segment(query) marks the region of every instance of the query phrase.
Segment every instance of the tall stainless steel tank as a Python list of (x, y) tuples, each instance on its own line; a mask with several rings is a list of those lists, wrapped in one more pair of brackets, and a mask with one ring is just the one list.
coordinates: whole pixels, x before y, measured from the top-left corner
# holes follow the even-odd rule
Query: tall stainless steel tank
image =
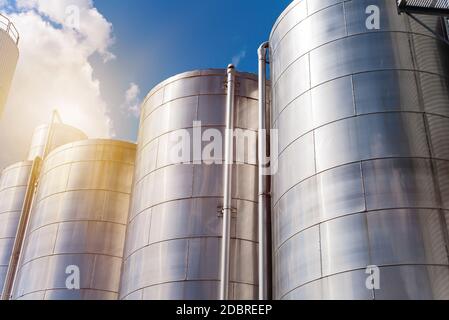
[[(60, 123), (52, 123), (43, 125), (36, 128), (33, 135), (31, 144), (27, 160), (31, 161), (38, 157), (42, 157), (44, 156), (46, 145), (47, 147), (47, 152), (50, 152), (56, 148), (63, 145), (77, 141), (87, 139), (87, 135), (78, 129), (68, 125)], [(48, 145), (46, 144), (48, 139)]]
[[(302, 0), (293, 2), (278, 20), (271, 35), (271, 48), (273, 92), (273, 126), (279, 129), (279, 173), (273, 177), (274, 275), (275, 299), (449, 299), (448, 234), (447, 223), (449, 202), (449, 46), (406, 15), (398, 16), (394, 0)], [(443, 23), (438, 17), (420, 16), (423, 21), (440, 36), (445, 36)], [(375, 26), (378, 13), (380, 29), (370, 29)]]
[[(222, 219), (220, 212), (223, 201), (223, 165), (213, 159), (217, 154), (211, 156), (204, 148), (198, 154), (192, 144), (203, 136), (204, 142), (199, 145), (205, 148), (212, 140), (211, 136), (224, 135), (226, 108), (226, 70), (208, 70), (183, 73), (161, 83), (150, 92), (143, 104), (132, 203), (125, 250), (125, 259), (120, 294), (121, 299), (219, 299), (220, 250), (222, 233)], [(236, 210), (232, 222), (230, 294), (233, 299), (252, 299), (257, 297), (257, 181), (256, 152), (258, 99), (257, 80), (256, 75), (237, 73), (235, 128), (245, 129), (248, 140), (245, 156), (234, 169), (233, 204)], [(178, 141), (170, 135), (181, 130), (185, 128), (188, 138), (182, 159), (174, 159), (169, 155)], [(194, 121), (201, 122), (202, 128), (194, 130)], [(207, 153), (201, 162), (201, 152)], [(225, 141), (218, 136), (220, 142)]]
[(19, 56), (18, 41), (19, 43), (19, 35), (15, 27), (7, 17), (1, 14), (0, 15), (0, 117), (2, 113), (6, 103), (9, 91)]
[(15, 164), (3, 170), (0, 176), (0, 293), (2, 291), (10, 260), (18, 225), (27, 188), (32, 162), (27, 161)]
[[(47, 156), (44, 162), (36, 194), (14, 285), (13, 299), (102, 299), (118, 299), (118, 294), (126, 227), (134, 166), (136, 146), (130, 143), (106, 140), (84, 140), (57, 148)], [(66, 282), (70, 275), (76, 275), (76, 268), (79, 268), (79, 278), (80, 290), (68, 290)], [(69, 284), (76, 285), (76, 279), (71, 278)]]

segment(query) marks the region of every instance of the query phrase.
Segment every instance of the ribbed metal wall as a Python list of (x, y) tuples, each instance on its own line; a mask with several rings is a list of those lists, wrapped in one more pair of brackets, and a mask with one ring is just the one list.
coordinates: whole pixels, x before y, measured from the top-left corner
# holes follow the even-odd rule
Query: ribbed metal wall
[(4, 16), (0, 15), (0, 117), (6, 104), (9, 91), (19, 56), (19, 52), (17, 44), (15, 39), (10, 34), (6, 32), (7, 26), (9, 22)]
[[(193, 121), (202, 121), (203, 130), (214, 128), (224, 134), (226, 107), (226, 70), (210, 70), (184, 73), (167, 80), (151, 91), (143, 105), (138, 145), (138, 152), (132, 204), (126, 242), (124, 267), (122, 277), (120, 296), (124, 299), (217, 299), (219, 291), (219, 260), (222, 231), (222, 218), (219, 214), (223, 201), (223, 166), (219, 164), (183, 164), (172, 160), (169, 155), (177, 141), (170, 140), (170, 133), (179, 129), (187, 129), (192, 137)], [(237, 128), (249, 129), (254, 142), (250, 144), (246, 164), (236, 165), (234, 172), (233, 201), (237, 215), (232, 219), (231, 278), (230, 296), (235, 299), (252, 299), (257, 297), (257, 170), (256, 163), (257, 97), (257, 79), (254, 75), (237, 73), (235, 124)], [(195, 156), (194, 161), (201, 160)]]
[[(40, 126), (35, 129), (32, 139), (31, 145), (29, 150), (28, 159), (30, 161), (34, 160), (37, 157), (43, 157), (45, 150), (48, 138), (48, 148), (47, 152), (50, 152), (56, 148), (63, 145), (77, 141), (87, 139), (87, 137), (83, 132), (78, 129), (64, 124), (58, 123), (53, 123)], [(51, 132), (49, 133), (50, 128)]]
[[(293, 2), (278, 20), (271, 36), (273, 95), (273, 126), (279, 129), (279, 172), (273, 179), (274, 185), (273, 203), (275, 299), (449, 299), (449, 271), (446, 244), (449, 201), (449, 47), (407, 16), (397, 14), (395, 0), (302, 0)], [(366, 268), (370, 265), (380, 266), (380, 290), (368, 290)], [(367, 30), (367, 8), (372, 5), (380, 8), (380, 30)], [(444, 35), (441, 21), (436, 17), (419, 17), (440, 35)]]
[(10, 260), (19, 221), (32, 165), (32, 162), (20, 162), (9, 167), (3, 170), (0, 176), (0, 292), (2, 291)]
[[(136, 146), (129, 143), (105, 140), (86, 140), (59, 147), (48, 155), (44, 162), (23, 248), (13, 292), (14, 299), (118, 299), (118, 294), (126, 227), (134, 166)], [(72, 265), (79, 266), (81, 290), (66, 290), (66, 268)]]

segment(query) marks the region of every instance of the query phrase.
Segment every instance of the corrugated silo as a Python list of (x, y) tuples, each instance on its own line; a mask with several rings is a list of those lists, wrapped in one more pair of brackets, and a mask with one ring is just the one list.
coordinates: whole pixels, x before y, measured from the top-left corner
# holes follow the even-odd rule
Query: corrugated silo
[(1, 14), (0, 15), (0, 117), (2, 113), (7, 100), (8, 95), (11, 84), (16, 67), (19, 56), (18, 41), (19, 43), (19, 35), (15, 27), (8, 18)]
[[(301, 0), (293, 2), (278, 20), (271, 35), (270, 46), (273, 89), (273, 126), (279, 129), (279, 171), (273, 178), (274, 296), (278, 299), (449, 299), (448, 235), (447, 222), (449, 203), (449, 46), (433, 34), (405, 15), (398, 15), (395, 1), (387, 0)], [(438, 17), (420, 16), (422, 20), (441, 36), (446, 37), (442, 20)], [(367, 284), (371, 265), (379, 267), (380, 286), (378, 290)], [(378, 13), (379, 29), (375, 26)]]
[[(222, 235), (223, 179), (223, 155), (219, 156), (220, 161), (212, 161), (218, 155), (204, 152), (213, 139), (222, 142), (226, 125), (226, 70), (208, 70), (183, 73), (161, 83), (150, 92), (143, 104), (132, 203), (128, 227), (120, 295), (121, 299), (181, 299), (218, 299), (220, 279), (220, 252)], [(258, 119), (258, 103), (257, 76), (244, 73), (236, 73), (235, 124), (236, 129), (243, 129), (248, 141), (244, 159), (236, 157), (237, 163), (233, 170), (233, 209), (231, 244), (230, 299), (253, 299), (257, 297), (257, 163), (256, 150)], [(178, 159), (170, 156), (179, 144), (178, 135), (188, 137), (183, 143), (185, 153)]]
[(32, 161), (27, 161), (15, 164), (3, 170), (0, 176), (0, 293), (2, 292), (4, 283), (6, 276), (15, 239), (18, 225), (27, 188), (32, 165)]
[[(49, 154), (44, 161), (27, 231), (12, 294), (14, 299), (91, 299), (96, 300), (117, 299), (118, 294), (126, 227), (134, 166), (136, 146), (130, 143), (106, 140), (85, 140), (59, 147)], [(70, 275), (76, 275), (76, 267), (79, 271), (80, 290), (68, 290), (66, 282)], [(76, 285), (76, 279), (71, 278), (69, 284)]]

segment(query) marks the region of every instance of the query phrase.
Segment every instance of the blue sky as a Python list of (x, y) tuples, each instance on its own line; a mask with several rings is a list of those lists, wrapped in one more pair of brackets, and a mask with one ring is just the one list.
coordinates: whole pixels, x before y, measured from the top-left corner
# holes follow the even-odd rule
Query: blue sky
[[(117, 105), (117, 102), (123, 100), (123, 93), (132, 81), (141, 88), (140, 98), (144, 97), (151, 88), (168, 77), (189, 70), (207, 68), (223, 68), (236, 57), (240, 55), (239, 70), (251, 72), (257, 72), (257, 60), (256, 51), (260, 43), (268, 39), (272, 27), (277, 18), (291, 1), (287, 0), (159, 0), (95, 0), (94, 5), (105, 18), (112, 23), (115, 43), (111, 49), (117, 58), (110, 62), (103, 64), (98, 57), (91, 59), (94, 66), (94, 75), (101, 80), (101, 90), (109, 105)], [(111, 116), (115, 124), (117, 138), (135, 140), (137, 132), (137, 119), (126, 118), (116, 113)]]
[(0, 144), (7, 153), (0, 153), (0, 169), (25, 158), (29, 147), (34, 128), (49, 121), (53, 110), (58, 110), (64, 122), (82, 130), (91, 138), (113, 138), (131, 141), (136, 141), (138, 129), (138, 104), (154, 86), (169, 77), (185, 71), (209, 68), (224, 68), (234, 60), (241, 71), (257, 72), (257, 48), (264, 41), (268, 40), (273, 23), (292, 0), (48, 0), (0, 0), (0, 12), (5, 14), (13, 21), (20, 33), (19, 51), (20, 55), (5, 110), (0, 118)]

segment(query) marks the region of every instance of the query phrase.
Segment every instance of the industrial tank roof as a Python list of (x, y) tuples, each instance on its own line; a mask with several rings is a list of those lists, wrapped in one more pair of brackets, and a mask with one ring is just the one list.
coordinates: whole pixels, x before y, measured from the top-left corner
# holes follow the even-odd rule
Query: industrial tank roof
[[(226, 75), (227, 71), (226, 69), (216, 69), (210, 68), (212, 69), (195, 70), (184, 72), (173, 76), (161, 82), (154, 87), (148, 94), (145, 98), (143, 104), (155, 93), (165, 86), (171, 83), (181, 79), (193, 77), (204, 76), (222, 76)], [(237, 74), (238, 74), (240, 78), (245, 78), (258, 81), (258, 76), (252, 73), (241, 72), (237, 70)]]

